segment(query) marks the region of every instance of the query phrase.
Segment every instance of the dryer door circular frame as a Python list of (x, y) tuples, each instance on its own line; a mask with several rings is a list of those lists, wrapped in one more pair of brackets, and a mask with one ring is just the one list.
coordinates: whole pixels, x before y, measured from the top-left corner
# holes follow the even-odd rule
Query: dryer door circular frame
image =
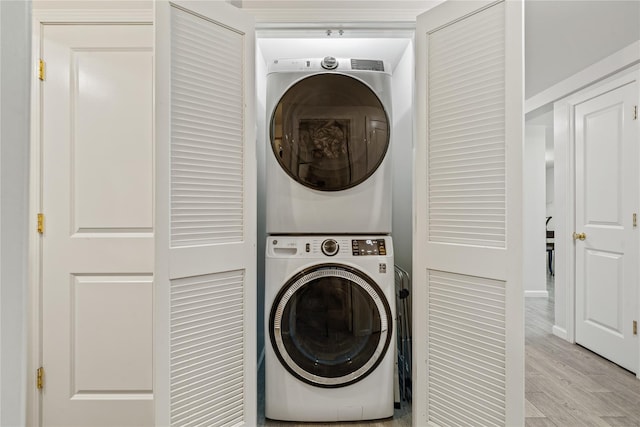
[(325, 73), (310, 76), (296, 82), (281, 97), (272, 114), (270, 128), (271, 146), (276, 159), (285, 172), (297, 182), (311, 189), (322, 191), (340, 191), (356, 186), (370, 177), (382, 163), (389, 147), (390, 137), (390, 125), (388, 116), (381, 101), (371, 88), (357, 78), (337, 73)]
[(284, 285), (275, 300), (271, 309), (269, 326), (272, 346), (279, 360), (288, 371), (300, 380), (313, 386), (336, 388), (355, 383), (370, 374), (382, 360), (389, 346), (392, 334), (392, 318), (389, 305), (380, 287), (369, 277), (356, 269), (338, 264), (323, 264), (314, 266), (296, 275)]

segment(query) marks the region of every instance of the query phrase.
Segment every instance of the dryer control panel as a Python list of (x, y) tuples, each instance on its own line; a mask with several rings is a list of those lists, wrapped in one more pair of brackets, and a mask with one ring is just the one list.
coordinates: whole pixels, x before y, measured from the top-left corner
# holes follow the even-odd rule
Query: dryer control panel
[(355, 71), (383, 73), (391, 75), (389, 64), (382, 60), (370, 59), (342, 58), (329, 56), (322, 58), (286, 59), (274, 59), (268, 66), (267, 74), (289, 72), (317, 72), (336, 71), (346, 72)]

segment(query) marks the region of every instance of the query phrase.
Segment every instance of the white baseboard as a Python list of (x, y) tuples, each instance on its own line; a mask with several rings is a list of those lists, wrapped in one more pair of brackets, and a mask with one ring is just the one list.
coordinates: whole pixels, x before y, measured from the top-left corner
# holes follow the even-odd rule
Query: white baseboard
[(567, 336), (568, 337), (566, 329), (560, 327), (556, 325), (554, 325), (552, 329), (552, 334), (562, 339), (567, 340)]
[(547, 290), (543, 291), (539, 290), (540, 291), (529, 290), (525, 290), (524, 293), (525, 298), (529, 298), (533, 297), (540, 298), (548, 298), (549, 295)]

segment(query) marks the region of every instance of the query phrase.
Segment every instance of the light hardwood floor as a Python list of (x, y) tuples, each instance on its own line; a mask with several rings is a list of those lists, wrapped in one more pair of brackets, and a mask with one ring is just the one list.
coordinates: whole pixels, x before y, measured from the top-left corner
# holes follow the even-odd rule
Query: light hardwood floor
[[(560, 427), (588, 427), (592, 426), (613, 427), (640, 427), (640, 381), (631, 373), (579, 346), (570, 344), (552, 335), (554, 306), (552, 277), (548, 284), (550, 298), (528, 298), (525, 302), (525, 398), (525, 427), (551, 426)], [(403, 408), (395, 413), (392, 419), (363, 422), (325, 424), (280, 422), (264, 419), (264, 399), (261, 393), (259, 400), (259, 425), (268, 427), (325, 426), (335, 427), (339, 426), (402, 427), (411, 425), (411, 406), (403, 402)], [(265, 377), (261, 371), (259, 378)]]
[(633, 426), (640, 427), (640, 381), (631, 373), (577, 345), (573, 345), (551, 334), (554, 307), (552, 283), (550, 299), (538, 298), (530, 298), (526, 300), (525, 307), (526, 312), (525, 371), (526, 427), (549, 426), (567, 427), (572, 426), (586, 427), (591, 426)]

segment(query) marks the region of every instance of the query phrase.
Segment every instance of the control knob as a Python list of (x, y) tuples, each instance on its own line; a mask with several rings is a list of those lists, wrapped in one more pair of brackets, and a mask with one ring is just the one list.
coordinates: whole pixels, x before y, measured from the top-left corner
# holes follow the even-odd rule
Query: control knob
[(338, 64), (338, 62), (335, 57), (327, 56), (323, 58), (321, 62), (321, 66), (325, 69), (332, 70), (337, 68)]
[(328, 256), (333, 256), (337, 254), (339, 250), (339, 246), (336, 240), (332, 239), (327, 239), (323, 241), (321, 245), (321, 249), (324, 254)]

